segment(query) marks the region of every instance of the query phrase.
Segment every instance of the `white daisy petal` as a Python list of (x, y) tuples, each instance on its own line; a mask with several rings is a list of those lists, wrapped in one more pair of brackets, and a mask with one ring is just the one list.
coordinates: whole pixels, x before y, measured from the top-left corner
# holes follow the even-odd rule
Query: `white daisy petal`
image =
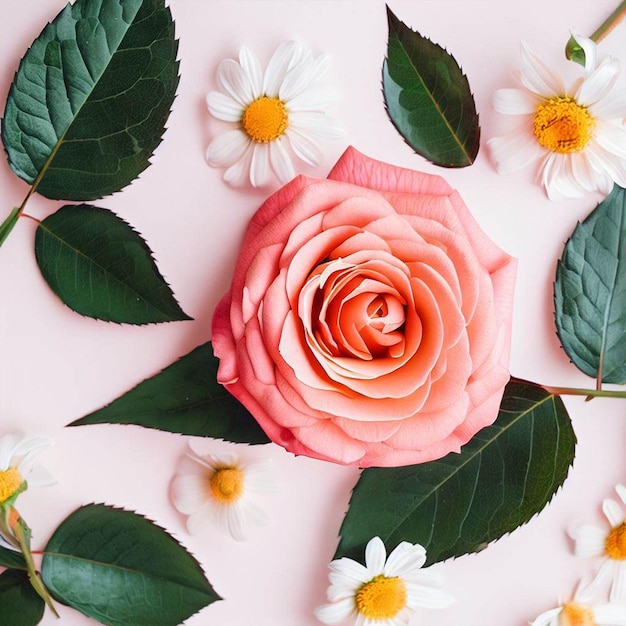
[(390, 554), (384, 567), (383, 574), (388, 577), (405, 576), (410, 574), (416, 569), (421, 572), (426, 570), (421, 570), (426, 560), (426, 550), (419, 544), (414, 545), (407, 542), (402, 542)]
[(42, 487), (54, 485), (58, 482), (53, 475), (48, 472), (45, 468), (40, 465), (34, 465), (26, 477), (28, 487)]
[(206, 157), (208, 163), (213, 167), (219, 168), (232, 166), (243, 157), (251, 142), (245, 133), (239, 130), (232, 130), (221, 135), (214, 140), (208, 147)]
[(241, 66), (235, 61), (231, 59), (224, 59), (218, 67), (218, 82), (229, 95), (242, 106), (245, 107), (254, 100), (254, 93), (248, 76)]
[[(626, 187), (626, 170), (622, 159), (605, 150), (593, 140), (586, 149), (586, 153), (592, 166), (600, 173), (609, 177), (613, 181), (622, 187)], [(612, 188), (612, 184), (608, 191)]]
[(355, 611), (354, 604), (354, 600), (351, 598), (334, 603), (321, 606), (315, 609), (314, 614), (318, 620), (326, 624), (333, 624), (341, 622), (350, 617)]
[(521, 46), (522, 69), (520, 78), (523, 85), (528, 89), (538, 95), (548, 98), (565, 94), (565, 88), (560, 76), (547, 67), (532, 50), (528, 47), (526, 43), (522, 41)]
[(616, 82), (620, 72), (620, 63), (617, 59), (613, 59), (606, 57), (598, 68), (593, 71), (582, 83), (575, 94), (575, 100), (580, 104), (586, 106), (590, 106), (604, 98), (613, 88)]
[(365, 561), (367, 569), (375, 575), (381, 574), (385, 565), (386, 555), (386, 551), (384, 543), (379, 537), (373, 537), (368, 543), (365, 550)]
[(229, 122), (240, 122), (245, 108), (238, 102), (229, 96), (225, 95), (220, 92), (212, 91), (207, 96), (207, 105), (210, 113), (218, 119)]
[(451, 606), (454, 602), (454, 598), (448, 593), (442, 590), (430, 587), (405, 582), (407, 590), (407, 605), (414, 610), (418, 608), (435, 609), (442, 609)]
[(251, 141), (249, 146), (241, 159), (226, 170), (223, 176), (224, 181), (235, 186), (239, 186), (247, 179), (248, 181), (253, 150), (253, 145)]
[(554, 153), (550, 153), (545, 162), (542, 169), (542, 183), (550, 200), (558, 200), (564, 198), (580, 197), (582, 189), (573, 179), (571, 174), (572, 168), (567, 154)]
[(580, 152), (571, 154), (571, 162), (573, 175), (584, 190), (588, 192), (593, 192), (596, 188), (597, 181), (596, 183), (597, 174), (591, 165), (587, 156), (584, 152)]
[(291, 65), (301, 54), (301, 47), (297, 42), (291, 41), (282, 44), (277, 48), (269, 62), (264, 75), (263, 84), (263, 93), (269, 97), (278, 97), (281, 85)]
[(259, 99), (263, 94), (263, 79), (261, 67), (258, 58), (251, 49), (244, 45), (240, 48), (239, 59), (241, 66), (248, 76), (252, 89), (253, 100)]
[(327, 88), (308, 88), (296, 97), (289, 100), (289, 112), (310, 111), (322, 111), (336, 102), (338, 99), (337, 93)]
[(619, 604), (608, 604), (594, 607), (594, 618), (599, 626), (626, 626), (626, 611), (623, 603)]
[(269, 144), (261, 143), (253, 146), (252, 158), (250, 166), (250, 182), (253, 187), (262, 187), (268, 183), (270, 171), (269, 154)]
[(518, 130), (504, 136), (491, 138), (488, 142), (489, 149), (493, 160), (497, 170), (500, 174), (508, 174), (519, 170), (530, 164), (533, 161), (540, 159), (545, 152), (536, 140), (532, 132)]
[(304, 162), (312, 166), (317, 166), (323, 161), (323, 155), (319, 147), (316, 142), (302, 133), (292, 128), (288, 128), (285, 133), (295, 154)]
[(11, 461), (13, 450), (17, 442), (17, 436), (12, 434), (7, 434), (0, 438), (0, 471), (5, 471), (9, 468)]
[(519, 89), (499, 89), (494, 93), (493, 102), (494, 109), (500, 113), (514, 115), (536, 114), (538, 104), (542, 101), (540, 97), (533, 93)]
[(344, 558), (331, 562), (330, 569), (362, 584), (370, 580), (371, 576), (369, 570), (361, 564), (353, 560), (344, 557)]
[(608, 122), (597, 121), (595, 132), (595, 140), (602, 148), (622, 159), (626, 159), (626, 127)]
[(194, 475), (187, 475), (185, 476), (179, 476), (172, 482), (171, 491), (172, 502), (177, 510), (182, 513), (188, 515), (193, 513), (202, 505), (205, 500), (204, 492), (208, 489), (208, 476)]
[(614, 500), (609, 498), (603, 500), (602, 509), (609, 522), (609, 524), (613, 527), (619, 526), (624, 520), (624, 513), (621, 506)]
[(237, 502), (223, 507), (228, 530), (232, 537), (237, 541), (242, 541), (245, 539), (244, 526), (245, 525), (243, 507)]
[(563, 608), (559, 607), (558, 608), (552, 609), (545, 612), (540, 615), (532, 622), (530, 626), (551, 626), (554, 624), (558, 626), (558, 616), (561, 612)]
[(315, 60), (310, 57), (301, 61), (290, 69), (283, 80), (279, 90), (279, 97), (284, 101), (290, 101), (302, 94), (314, 83), (326, 74), (330, 66), (330, 57), (327, 55), (322, 55)]
[(615, 490), (625, 506), (626, 506), (626, 486), (621, 484), (617, 484), (619, 485), (616, 485)]
[(622, 121), (623, 113), (626, 108), (626, 93), (620, 89), (614, 89), (604, 98), (587, 107), (589, 111), (597, 121), (601, 120), (608, 121), (615, 121), (616, 124), (621, 125)]
[(289, 114), (289, 125), (296, 130), (302, 133), (310, 133), (320, 137), (332, 139), (337, 139), (345, 136), (345, 131), (340, 123), (324, 113), (315, 111), (293, 112)]
[(596, 69), (598, 63), (597, 46), (591, 39), (576, 34), (572, 32), (570, 33), (576, 42), (582, 49), (585, 55), (585, 70), (588, 75)]
[(270, 164), (272, 169), (281, 183), (285, 184), (293, 179), (296, 175), (291, 158), (285, 149), (281, 140), (280, 139), (270, 143), (269, 150), (269, 154)]
[(626, 561), (615, 562), (613, 569), (613, 577), (610, 595), (610, 602), (626, 607)]

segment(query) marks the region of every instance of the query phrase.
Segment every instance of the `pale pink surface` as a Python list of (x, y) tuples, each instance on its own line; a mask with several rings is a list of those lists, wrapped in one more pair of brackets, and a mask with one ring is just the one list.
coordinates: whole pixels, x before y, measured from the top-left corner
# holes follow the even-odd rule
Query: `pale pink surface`
[[(439, 177), (403, 169), (368, 158), (350, 146), (325, 180), (299, 177), (268, 199), (254, 216), (243, 243), (230, 291), (219, 303), (214, 315), (212, 342), (220, 363), (217, 379), (251, 411), (272, 440), (295, 454), (361, 466), (394, 466), (425, 462), (459, 450), (477, 431), (495, 420), (508, 373), (515, 262), (485, 235), (457, 193)], [(372, 321), (375, 309), (384, 312)]]
[[(473, 167), (443, 171), (413, 154), (387, 120), (380, 93), (380, 67), (387, 47), (384, 2), (295, 2), (171, 0), (180, 42), (182, 80), (165, 137), (149, 168), (137, 182), (119, 194), (98, 202), (131, 222), (149, 241), (162, 271), (193, 322), (136, 328), (102, 323), (76, 316), (55, 298), (41, 279), (33, 255), (34, 222), (22, 220), (0, 251), (1, 306), (0, 429), (39, 432), (57, 441), (37, 459), (59, 479), (57, 485), (24, 493), (20, 509), (34, 531), (33, 547), (42, 548), (59, 522), (78, 506), (95, 500), (137, 510), (163, 525), (199, 559), (213, 585), (224, 598), (187, 621), (190, 626), (315, 626), (314, 607), (325, 602), (327, 566), (336, 549), (336, 535), (358, 473), (355, 469), (290, 455), (276, 445), (251, 448), (192, 439), (199, 452), (217, 454), (234, 449), (238, 454), (273, 458), (278, 490), (263, 502), (272, 522), (266, 527), (251, 530), (249, 540), (239, 544), (216, 532), (190, 537), (183, 518), (169, 502), (169, 485), (188, 438), (131, 427), (100, 426), (66, 429), (65, 424), (101, 406), (209, 338), (212, 313), (229, 285), (246, 226), (257, 208), (274, 189), (236, 191), (222, 184), (221, 171), (208, 169), (202, 158), (209, 141), (226, 126), (208, 118), (204, 97), (215, 85), (215, 69), (222, 58), (233, 57), (245, 42), (266, 62), (278, 43), (291, 38), (332, 56), (331, 80), (342, 99), (331, 113), (347, 127), (347, 140), (326, 144), (326, 163), (301, 173), (324, 178), (348, 144), (384, 162), (441, 175), (460, 193), (485, 233), (519, 261), (515, 297), (511, 369), (515, 376), (552, 384), (588, 387), (594, 383), (571, 366), (555, 335), (551, 303), (555, 263), (577, 220), (583, 219), (600, 197), (549, 203), (529, 170), (506, 176), (496, 175), (483, 146)], [(622, 401), (566, 399), (578, 437), (577, 459), (568, 479), (549, 507), (527, 525), (475, 555), (469, 555), (444, 564), (447, 588), (458, 600), (451, 609), (419, 614), (411, 623), (432, 626), (523, 626), (571, 592), (580, 576), (591, 574), (596, 563), (574, 557), (564, 530), (574, 521), (602, 523), (600, 504), (626, 476), (626, 405)], [(490, 0), (425, 0), (392, 3), (398, 16), (448, 48), (459, 59), (475, 94), (485, 140), (508, 130), (509, 120), (492, 112), (490, 101), (495, 89), (516, 86), (510, 72), (519, 65), (519, 39), (524, 39), (558, 65), (570, 27), (589, 35), (614, 8), (617, 1), (531, 0), (522, 4)], [(64, 0), (2, 0), (0, 26), (0, 102), (4, 100), (20, 57), (42, 27), (64, 6)], [(1, 217), (22, 200), (28, 190), (0, 158)], [(47, 614), (44, 625), (83, 626), (96, 623), (61, 605), (61, 622)], [(600, 48), (625, 60), (623, 23)], [(60, 205), (34, 195), (27, 211), (41, 220)], [(572, 64), (567, 81), (579, 71)]]

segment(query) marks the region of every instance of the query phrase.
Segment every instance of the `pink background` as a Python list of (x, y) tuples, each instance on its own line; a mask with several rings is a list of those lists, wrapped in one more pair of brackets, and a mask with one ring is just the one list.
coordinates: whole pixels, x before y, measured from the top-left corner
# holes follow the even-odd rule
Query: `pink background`
[[(215, 86), (215, 68), (222, 58), (235, 57), (242, 43), (254, 48), (264, 64), (278, 43), (294, 38), (318, 52), (330, 52), (333, 62), (330, 80), (341, 98), (331, 113), (345, 124), (347, 139), (323, 144), (327, 159), (317, 170), (300, 166), (298, 171), (323, 177), (348, 144), (377, 159), (442, 175), (457, 188), (486, 232), (519, 262), (511, 369), (513, 375), (552, 385), (591, 386), (595, 383), (576, 370), (560, 348), (553, 325), (552, 286), (556, 261), (577, 220), (584, 219), (600, 197), (549, 203), (528, 170), (502, 178), (495, 173), (484, 145), (473, 167), (443, 171), (415, 155), (391, 126), (383, 109), (380, 80), (388, 33), (383, 1), (243, 1), (172, 0), (170, 4), (180, 41), (181, 81), (163, 144), (157, 150), (151, 167), (129, 188), (97, 203), (118, 213), (143, 234), (182, 306), (195, 321), (140, 327), (122, 326), (86, 319), (67, 309), (51, 292), (39, 274), (33, 251), (35, 224), (23, 218), (0, 251), (0, 435), (18, 429), (52, 436), (57, 444), (39, 458), (59, 481), (54, 487), (29, 491), (20, 497), (20, 511), (34, 531), (34, 548), (42, 548), (59, 521), (82, 504), (99, 501), (139, 511), (165, 527), (197, 557), (223, 601), (213, 604), (186, 622), (196, 626), (313, 626), (313, 608), (325, 601), (327, 566), (358, 470), (292, 456), (277, 446), (245, 447), (131, 427), (105, 425), (66, 429), (65, 424), (97, 408), (210, 338), (210, 320), (215, 305), (227, 288), (245, 225), (271, 190), (230, 189), (204, 161), (205, 146), (227, 125), (209, 118), (204, 97)], [(600, 521), (600, 499), (613, 495), (613, 484), (626, 481), (626, 402), (566, 398), (579, 441), (576, 462), (563, 489), (535, 520), (476, 555), (465, 556), (443, 565), (448, 588), (458, 599), (452, 608), (415, 617), (412, 623), (436, 626), (522, 626), (569, 594), (580, 576), (592, 573), (595, 563), (574, 557), (564, 529), (575, 520)], [(489, 103), (495, 88), (515, 86), (510, 72), (519, 65), (519, 41), (524, 38), (546, 60), (576, 77), (579, 67), (561, 60), (570, 27), (589, 35), (614, 8), (618, 0), (529, 0), (524, 3), (498, 0), (392, 1), (391, 7), (399, 18), (452, 51), (469, 77), (480, 115), (483, 141), (510, 128), (510, 120), (495, 114)], [(277, 490), (260, 501), (272, 518), (269, 526), (252, 529), (245, 544), (213, 531), (191, 537), (168, 497), (169, 483), (189, 438), (200, 452), (236, 450), (246, 458), (271, 456)], [(0, 0), (0, 100), (3, 104), (20, 57), (42, 28), (64, 5), (63, 0)], [(0, 159), (0, 219), (22, 200), (28, 189)], [(601, 51), (626, 59), (624, 24), (601, 45)], [(61, 205), (34, 195), (26, 211), (41, 219)], [(59, 605), (63, 625), (95, 623), (75, 611)], [(58, 623), (47, 612), (43, 624)]]

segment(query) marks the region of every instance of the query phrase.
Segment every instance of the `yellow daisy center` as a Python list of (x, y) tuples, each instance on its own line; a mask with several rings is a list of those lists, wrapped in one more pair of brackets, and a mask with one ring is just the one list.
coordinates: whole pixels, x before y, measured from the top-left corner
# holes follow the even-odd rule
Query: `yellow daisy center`
[(17, 492), (23, 481), (23, 479), (16, 467), (9, 467), (8, 469), (0, 472), (0, 504), (4, 502)]
[(597, 626), (592, 610), (584, 606), (574, 602), (571, 602), (564, 605), (560, 617), (560, 626)]
[(229, 504), (234, 502), (240, 498), (243, 492), (244, 484), (244, 473), (239, 469), (230, 467), (216, 469), (209, 479), (212, 496), (220, 502)]
[(404, 581), (397, 577), (390, 578), (380, 575), (358, 588), (355, 599), (358, 611), (365, 617), (374, 620), (392, 619), (406, 606), (407, 592)]
[(242, 119), (242, 124), (245, 131), (251, 139), (257, 143), (267, 143), (275, 140), (281, 136), (286, 130), (288, 123), (288, 115), (283, 101), (278, 98), (272, 98), (264, 96), (254, 101), (245, 109)]
[(584, 149), (592, 137), (595, 120), (586, 107), (582, 106), (570, 98), (564, 97), (557, 97), (546, 101), (539, 105), (535, 114), (533, 126), (533, 131), (541, 145), (551, 151), (564, 154), (580, 151)]
[(618, 560), (626, 560), (626, 522), (623, 522), (622, 524), (612, 529), (607, 538), (605, 544), (605, 552), (611, 559)]

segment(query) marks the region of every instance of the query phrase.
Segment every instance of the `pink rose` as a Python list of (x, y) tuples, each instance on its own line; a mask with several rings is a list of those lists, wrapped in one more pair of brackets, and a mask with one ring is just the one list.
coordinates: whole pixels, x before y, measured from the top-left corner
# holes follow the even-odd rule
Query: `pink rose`
[(478, 431), (495, 420), (507, 380), (513, 293), (516, 263), (484, 234), (457, 193), (441, 178), (373, 161), (349, 147), (325, 181), (299, 176), (268, 199), (255, 214), (246, 234), (229, 293), (220, 301), (213, 319), (213, 348), (220, 361), (217, 379), (249, 409), (272, 440), (294, 453), (364, 467), (414, 464), (440, 458), (467, 442)]

